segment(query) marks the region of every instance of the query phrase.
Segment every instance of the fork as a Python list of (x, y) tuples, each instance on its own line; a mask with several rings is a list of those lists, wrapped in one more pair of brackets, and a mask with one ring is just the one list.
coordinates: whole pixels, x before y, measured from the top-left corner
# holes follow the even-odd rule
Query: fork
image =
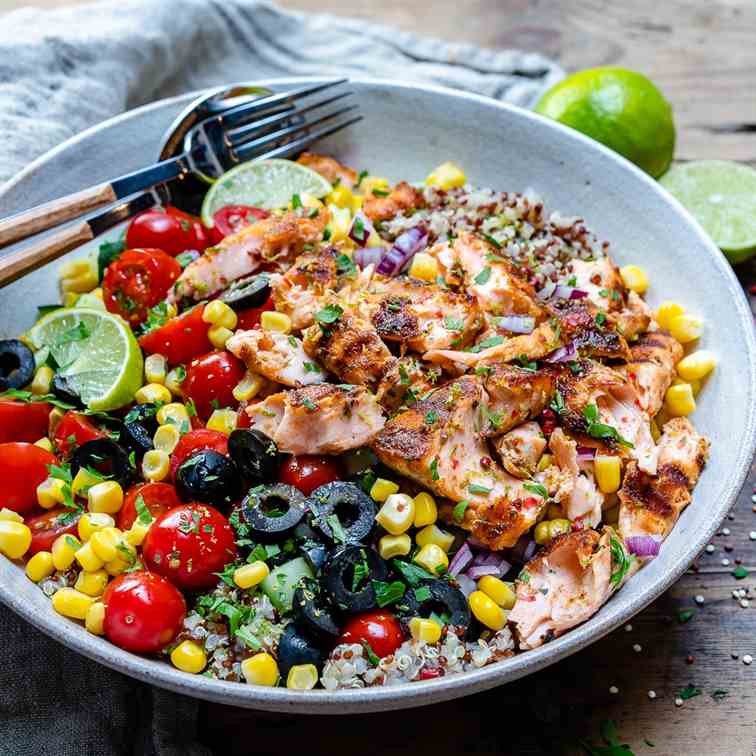
[[(345, 78), (268, 95), (231, 107), (195, 126), (185, 136), (182, 154), (66, 197), (49, 202), (0, 220), (0, 247), (23, 239), (105, 205), (130, 197), (152, 187), (193, 173), (210, 182), (218, 178), (230, 167), (245, 161), (289, 156), (300, 151), (316, 140), (333, 134), (361, 120), (362, 116), (349, 114), (357, 110), (357, 105), (349, 105), (321, 113), (316, 112), (354, 94), (348, 90), (314, 102), (295, 105), (295, 101), (344, 84)], [(143, 201), (134, 206), (127, 201), (116, 214), (102, 213), (51, 236), (49, 245), (44, 241), (13, 255), (14, 263), (9, 272), (0, 260), (0, 287), (29, 271), (38, 268), (128, 217), (129, 208), (144, 205)], [(24, 267), (23, 260), (27, 256), (31, 267)]]

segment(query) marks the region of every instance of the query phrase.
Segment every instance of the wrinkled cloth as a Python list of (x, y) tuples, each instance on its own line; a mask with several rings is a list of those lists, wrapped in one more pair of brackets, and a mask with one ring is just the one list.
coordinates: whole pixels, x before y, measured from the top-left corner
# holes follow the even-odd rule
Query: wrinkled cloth
[[(156, 99), (229, 82), (284, 75), (367, 75), (447, 85), (528, 106), (563, 74), (558, 65), (535, 53), (485, 50), (466, 44), (453, 44), (357, 20), (286, 12), (272, 4), (253, 0), (118, 0), (51, 11), (21, 9), (0, 18), (0, 184), (41, 154), (84, 129), (121, 112)], [(73, 653), (0, 606), (0, 642), (5, 653), (0, 673), (0, 750), (4, 756), (37, 756), (48, 752), (60, 756), (110, 756), (130, 754), (165, 756), (203, 756), (212, 752), (198, 741), (196, 701), (137, 682)]]

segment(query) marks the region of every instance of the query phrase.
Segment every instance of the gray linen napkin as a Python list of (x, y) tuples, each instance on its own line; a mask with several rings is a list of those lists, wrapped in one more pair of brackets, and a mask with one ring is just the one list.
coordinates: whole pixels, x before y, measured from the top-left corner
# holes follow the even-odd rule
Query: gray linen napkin
[[(287, 12), (269, 3), (252, 0), (117, 0), (48, 12), (27, 8), (0, 17), (0, 182), (8, 179), (33, 159), (81, 130), (130, 108), (164, 97), (228, 82), (283, 75), (371, 75), (453, 86), (527, 106), (563, 74), (556, 64), (537, 54), (515, 51), (491, 51), (464, 44), (453, 44), (355, 20)], [(141, 754), (197, 756), (211, 752), (197, 741), (196, 701), (138, 683), (78, 656), (42, 634), (0, 606), (0, 644), (5, 652), (0, 675), (0, 752), (6, 756), (39, 755), (51, 750), (58, 756)]]

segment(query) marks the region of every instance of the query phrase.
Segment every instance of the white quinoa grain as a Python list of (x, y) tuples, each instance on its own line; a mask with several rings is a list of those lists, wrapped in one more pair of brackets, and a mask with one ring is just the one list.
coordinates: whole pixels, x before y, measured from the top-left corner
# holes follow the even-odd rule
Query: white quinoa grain
[(656, 698), (657, 695), (655, 691), (653, 690), (649, 690), (648, 693), (648, 698), (652, 700)]
[(730, 560), (726, 558), (721, 559), (721, 563), (723, 566), (727, 566), (730, 564)]
[(634, 644), (633, 647), (633, 651), (636, 653), (640, 653), (642, 650), (642, 646), (639, 644)]
[(701, 605), (705, 604), (705, 599), (703, 595), (696, 595), (694, 599), (696, 604)]
[(750, 540), (755, 541), (756, 541), (756, 531), (751, 531), (750, 530), (749, 535)]
[(633, 628), (632, 624), (626, 624), (624, 629), (625, 629), (626, 632), (630, 632), (634, 629)]
[(753, 657), (749, 654), (745, 654), (747, 655), (744, 655), (742, 660), (745, 665), (750, 665), (753, 661)]
[(615, 695), (619, 693), (619, 688), (613, 685), (609, 687), (609, 690), (610, 694)]
[(750, 602), (748, 599), (742, 598), (739, 603), (742, 608), (747, 608), (750, 606)]
[(708, 544), (705, 549), (706, 552), (710, 554), (711, 552), (712, 554), (715, 550), (715, 549), (714, 545), (710, 544)]
[(675, 706), (680, 707), (683, 705), (683, 699), (679, 697), (678, 697), (674, 699)]
[(722, 535), (727, 536), (729, 536), (731, 532), (729, 528), (723, 528), (721, 532), (722, 532)]

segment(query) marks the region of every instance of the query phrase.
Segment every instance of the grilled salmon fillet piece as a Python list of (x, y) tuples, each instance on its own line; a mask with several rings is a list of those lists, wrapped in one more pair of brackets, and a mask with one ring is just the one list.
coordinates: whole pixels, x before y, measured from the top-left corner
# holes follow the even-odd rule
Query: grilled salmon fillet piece
[(556, 376), (554, 370), (546, 369), (534, 371), (516, 366), (503, 364), (478, 371), (485, 374), (484, 385), (489, 397), (487, 422), (481, 425), (483, 435), (492, 436), (504, 433), (526, 421), (537, 416), (546, 406), (553, 395)]
[(610, 257), (606, 256), (592, 260), (574, 259), (568, 267), (575, 277), (575, 288), (587, 293), (589, 300), (600, 309), (610, 312), (620, 312), (623, 308), (626, 297), (626, 290), (618, 269)]
[(238, 331), (226, 342), (226, 349), (244, 362), (247, 368), (271, 380), (289, 387), (298, 387), (326, 381), (326, 375), (322, 368), (305, 353), (302, 342), (299, 338), (279, 332), (256, 330)]
[(304, 152), (298, 157), (297, 162), (317, 172), (332, 184), (340, 183), (351, 189), (358, 183), (358, 175), (355, 170), (342, 164), (332, 157), (321, 155), (316, 153)]
[(513, 625), (521, 650), (533, 649), (563, 634), (571, 628), (585, 621), (595, 613), (611, 595), (612, 558), (609, 531), (601, 534), (590, 528), (557, 537), (526, 565), (516, 582), (516, 602), (509, 615), (509, 621)]
[(421, 191), (402, 180), (390, 190), (389, 195), (385, 197), (369, 196), (365, 198), (362, 209), (366, 216), (373, 221), (383, 221), (392, 219), (398, 214), (407, 210), (425, 207), (425, 200)]
[(690, 503), (692, 491), (708, 458), (709, 441), (697, 433), (687, 418), (679, 417), (666, 422), (659, 443), (658, 471), (656, 475), (650, 475), (644, 472), (633, 462), (629, 463), (618, 495), (620, 500), (619, 531), (623, 538), (648, 535), (666, 537), (671, 531), (684, 508)]
[(275, 394), (247, 408), (252, 428), (259, 430), (272, 439), (280, 451), (296, 455), (305, 454), (336, 454), (369, 444), (385, 423), (380, 407), (372, 394), (364, 388), (320, 384)]
[(390, 412), (394, 412), (403, 405), (408, 407), (412, 405), (422, 396), (436, 388), (442, 373), (441, 369), (435, 366), (429, 366), (411, 356), (404, 356), (397, 359), (393, 367), (386, 372), (377, 390), (377, 397), (384, 409)]
[(547, 443), (538, 423), (530, 421), (516, 427), (494, 440), (493, 444), (499, 456), (506, 471), (515, 477), (522, 479), (532, 478), (535, 473), (539, 461), (546, 447)]

